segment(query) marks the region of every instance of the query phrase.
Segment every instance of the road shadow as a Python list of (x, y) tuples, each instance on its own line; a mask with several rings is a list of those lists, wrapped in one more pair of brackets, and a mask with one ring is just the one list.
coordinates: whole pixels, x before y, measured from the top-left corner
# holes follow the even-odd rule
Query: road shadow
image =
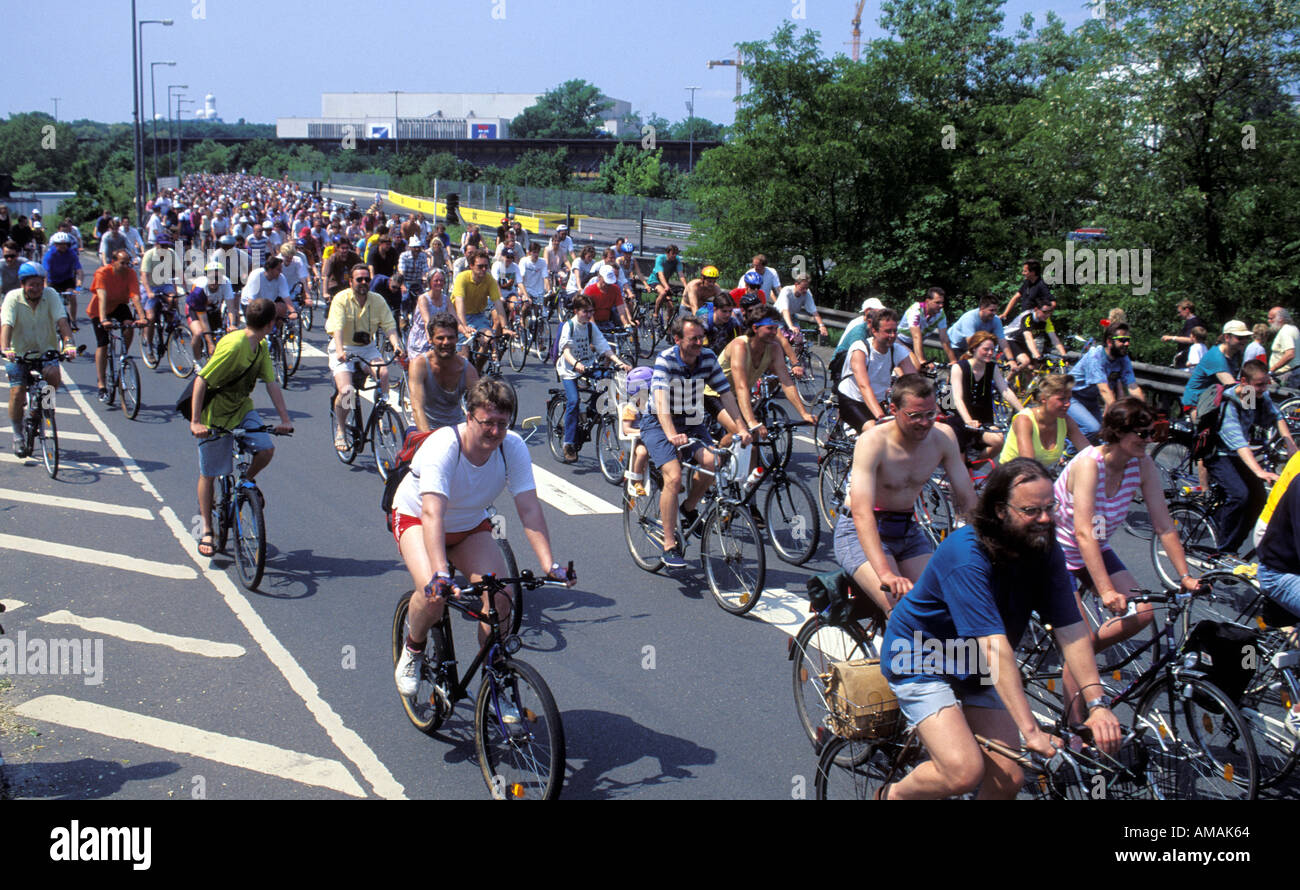
[[(652, 730), (623, 715), (593, 710), (565, 710), (562, 716), (567, 744), (568, 771), (562, 796), (571, 799), (610, 799), (634, 796), (639, 790), (695, 778), (696, 774), (691, 768), (716, 763), (717, 753), (688, 740)], [(644, 768), (638, 762), (648, 757), (657, 763), (657, 770)], [(617, 771), (624, 774), (616, 778), (613, 774)]]
[(11, 799), (78, 800), (107, 798), (123, 790), (128, 782), (152, 780), (178, 772), (180, 768), (176, 762), (160, 761), (125, 766), (116, 761), (86, 758), (60, 762), (8, 763), (2, 767), (6, 792)]
[(557, 616), (580, 609), (599, 609), (614, 606), (617, 602), (611, 598), (573, 588), (545, 587), (538, 590), (525, 592), (523, 619), (519, 635), (525, 649), (542, 652), (557, 652), (567, 648), (565, 630), (572, 627), (592, 625), (624, 620), (649, 617), (648, 612), (637, 615), (609, 615), (587, 618)]
[[(304, 599), (315, 595), (322, 581), (329, 580), (337, 581), (340, 577), (359, 579), (378, 577), (392, 570), (392, 560), (367, 560), (323, 556), (309, 549), (280, 551), (268, 542), (266, 564), (263, 578), (256, 592), (266, 597), (281, 599)], [(233, 565), (233, 553), (227, 563)]]

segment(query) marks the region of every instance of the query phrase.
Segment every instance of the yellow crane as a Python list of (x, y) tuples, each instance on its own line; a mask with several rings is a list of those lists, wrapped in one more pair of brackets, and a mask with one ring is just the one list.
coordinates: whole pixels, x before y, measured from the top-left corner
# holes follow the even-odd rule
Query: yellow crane
[(860, 41), (861, 33), (860, 28), (862, 11), (866, 0), (857, 0), (854, 16), (851, 23), (853, 27), (852, 34), (852, 58), (855, 62), (859, 61)]

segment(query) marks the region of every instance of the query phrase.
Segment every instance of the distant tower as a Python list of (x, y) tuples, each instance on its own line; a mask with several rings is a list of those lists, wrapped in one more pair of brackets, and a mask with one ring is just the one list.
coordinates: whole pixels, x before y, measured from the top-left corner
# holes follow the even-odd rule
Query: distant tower
[(212, 121), (219, 120), (215, 105), (215, 95), (210, 93), (205, 96), (203, 118)]

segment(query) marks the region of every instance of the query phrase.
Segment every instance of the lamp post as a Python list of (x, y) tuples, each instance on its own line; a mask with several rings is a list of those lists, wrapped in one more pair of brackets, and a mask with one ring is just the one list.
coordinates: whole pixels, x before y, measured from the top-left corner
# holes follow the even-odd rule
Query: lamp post
[(176, 174), (178, 181), (182, 174), (181, 166), (182, 162), (182, 142), (183, 132), (181, 116), (183, 111), (181, 107), (182, 104), (188, 104), (197, 105), (199, 100), (191, 100), (182, 96), (177, 96), (177, 163)]
[(61, 97), (51, 97), (54, 104), (54, 118), (56, 124), (58, 120), (58, 103)]
[[(188, 85), (168, 84), (168, 102), (167, 106), (168, 124), (168, 156), (171, 152), (171, 145), (173, 136), (172, 123), (172, 106), (173, 90), (181, 90), (188, 89)], [(174, 165), (173, 173), (177, 172)]]
[(150, 63), (151, 101), (151, 113), (153, 172), (155, 185), (158, 177), (157, 154), (157, 128), (155, 74), (155, 68), (160, 65), (167, 66), (176, 66), (176, 61), (155, 61)]
[(694, 96), (696, 91), (701, 88), (697, 86), (693, 86), (685, 88), (690, 93), (690, 99), (687, 105), (688, 112), (689, 152), (688, 173), (693, 171), (693, 128), (694, 106)]
[(136, 20), (136, 2), (132, 0), (133, 40), (133, 81), (135, 113), (134, 130), (135, 144), (137, 226), (143, 226), (143, 193), (147, 184), (143, 164), (143, 129), (141, 117), (143, 108), (142, 90), (143, 86), (143, 27), (147, 24), (158, 24), (169, 27), (175, 23), (172, 19), (162, 19)]

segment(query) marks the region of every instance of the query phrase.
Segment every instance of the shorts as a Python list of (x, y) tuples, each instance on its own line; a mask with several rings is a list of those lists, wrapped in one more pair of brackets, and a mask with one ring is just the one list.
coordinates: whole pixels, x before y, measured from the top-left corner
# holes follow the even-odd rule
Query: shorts
[(75, 289), (77, 287), (75, 278), (63, 281), (57, 282), (50, 281), (48, 286), (61, 294), (65, 294)]
[[(1011, 346), (1013, 354), (1018, 356), (1022, 354), (1027, 355), (1031, 355), (1026, 342), (1026, 335), (1023, 333), (1016, 333), (1007, 336), (1007, 342)], [(1040, 356), (1045, 355), (1045, 351), (1048, 340), (1045, 335), (1034, 337), (1035, 345)]]
[(1264, 593), (1272, 600), (1296, 616), (1300, 616), (1300, 575), (1281, 572), (1272, 569), (1261, 562), (1258, 568), (1257, 578)]
[[(1119, 572), (1127, 571), (1126, 566), (1108, 545), (1103, 545), (1101, 550), (1104, 566), (1108, 576), (1112, 576)], [(1086, 567), (1070, 570), (1080, 588), (1086, 587), (1091, 588), (1093, 583)]]
[(840, 414), (841, 422), (849, 424), (855, 430), (860, 430), (866, 422), (880, 419), (865, 403), (837, 391), (837, 403)]
[[(901, 534), (885, 535), (886, 528), (878, 523), (883, 551), (900, 564), (907, 560), (932, 553), (935, 548), (916, 522), (910, 518)], [(862, 548), (851, 513), (843, 510), (836, 522), (833, 539), (836, 562), (851, 576), (868, 561)]]
[[(22, 363), (15, 361), (13, 362), (6, 362), (6, 370), (8, 378), (8, 382), (13, 386), (19, 386), (23, 384), (25, 375), (23, 369), (24, 364), (30, 367), (36, 363)], [(43, 372), (53, 367), (58, 367), (59, 363), (58, 359), (44, 362), (40, 365)]]
[[(132, 322), (134, 318), (129, 304), (124, 304), (107, 313), (107, 318), (111, 321), (126, 323)], [(95, 333), (97, 348), (107, 348), (109, 344), (109, 332), (101, 326), (98, 316), (91, 318), (92, 327)]]
[[(678, 449), (670, 443), (661, 425), (657, 422), (646, 424), (641, 427), (641, 439), (655, 465), (661, 469), (670, 463), (679, 459)], [(692, 426), (678, 427), (678, 433), (684, 433), (689, 437), (696, 438), (707, 444), (712, 445), (713, 441), (706, 424)], [(691, 458), (698, 459), (699, 448), (697, 447)]]
[[(394, 540), (398, 543), (400, 552), (400, 540), (403, 534), (411, 528), (422, 526), (421, 518), (402, 513), (395, 506), (392, 511)], [(491, 532), (493, 527), (490, 518), (485, 518), (476, 526), (464, 532), (444, 532), (445, 549), (449, 550), (465, 540), (471, 535), (482, 532)]]
[(938, 676), (909, 677), (890, 682), (890, 687), (898, 699), (899, 705), (910, 726), (917, 727), (927, 718), (949, 706), (958, 705), (1006, 710), (993, 685), (982, 686), (971, 692), (966, 686), (958, 686), (944, 677)]
[[(154, 311), (158, 309), (162, 301), (159, 296), (150, 296), (142, 290), (141, 296), (142, 304), (146, 312)], [(175, 290), (174, 286), (161, 286), (153, 290), (155, 294), (171, 297), (175, 297)]]
[[(471, 328), (477, 331), (491, 331), (493, 324), (489, 311), (480, 313), (471, 313), (466, 315), (466, 324)], [(470, 337), (467, 335), (461, 335), (458, 341), (458, 346), (463, 346), (469, 343)]]
[(355, 367), (350, 360), (355, 357), (365, 361), (380, 362), (384, 361), (378, 348), (373, 342), (364, 346), (354, 345), (345, 347), (345, 361), (340, 363), (333, 348), (327, 349), (328, 368), (332, 375), (350, 366)]
[[(198, 443), (199, 467), (200, 475), (206, 477), (216, 477), (230, 474), (233, 470), (234, 437), (230, 436), (203, 439)], [(246, 448), (253, 453), (275, 448), (269, 433), (255, 433), (245, 436), (244, 440)], [(249, 429), (264, 426), (264, 422), (256, 411), (250, 411), (238, 425), (242, 428)]]

